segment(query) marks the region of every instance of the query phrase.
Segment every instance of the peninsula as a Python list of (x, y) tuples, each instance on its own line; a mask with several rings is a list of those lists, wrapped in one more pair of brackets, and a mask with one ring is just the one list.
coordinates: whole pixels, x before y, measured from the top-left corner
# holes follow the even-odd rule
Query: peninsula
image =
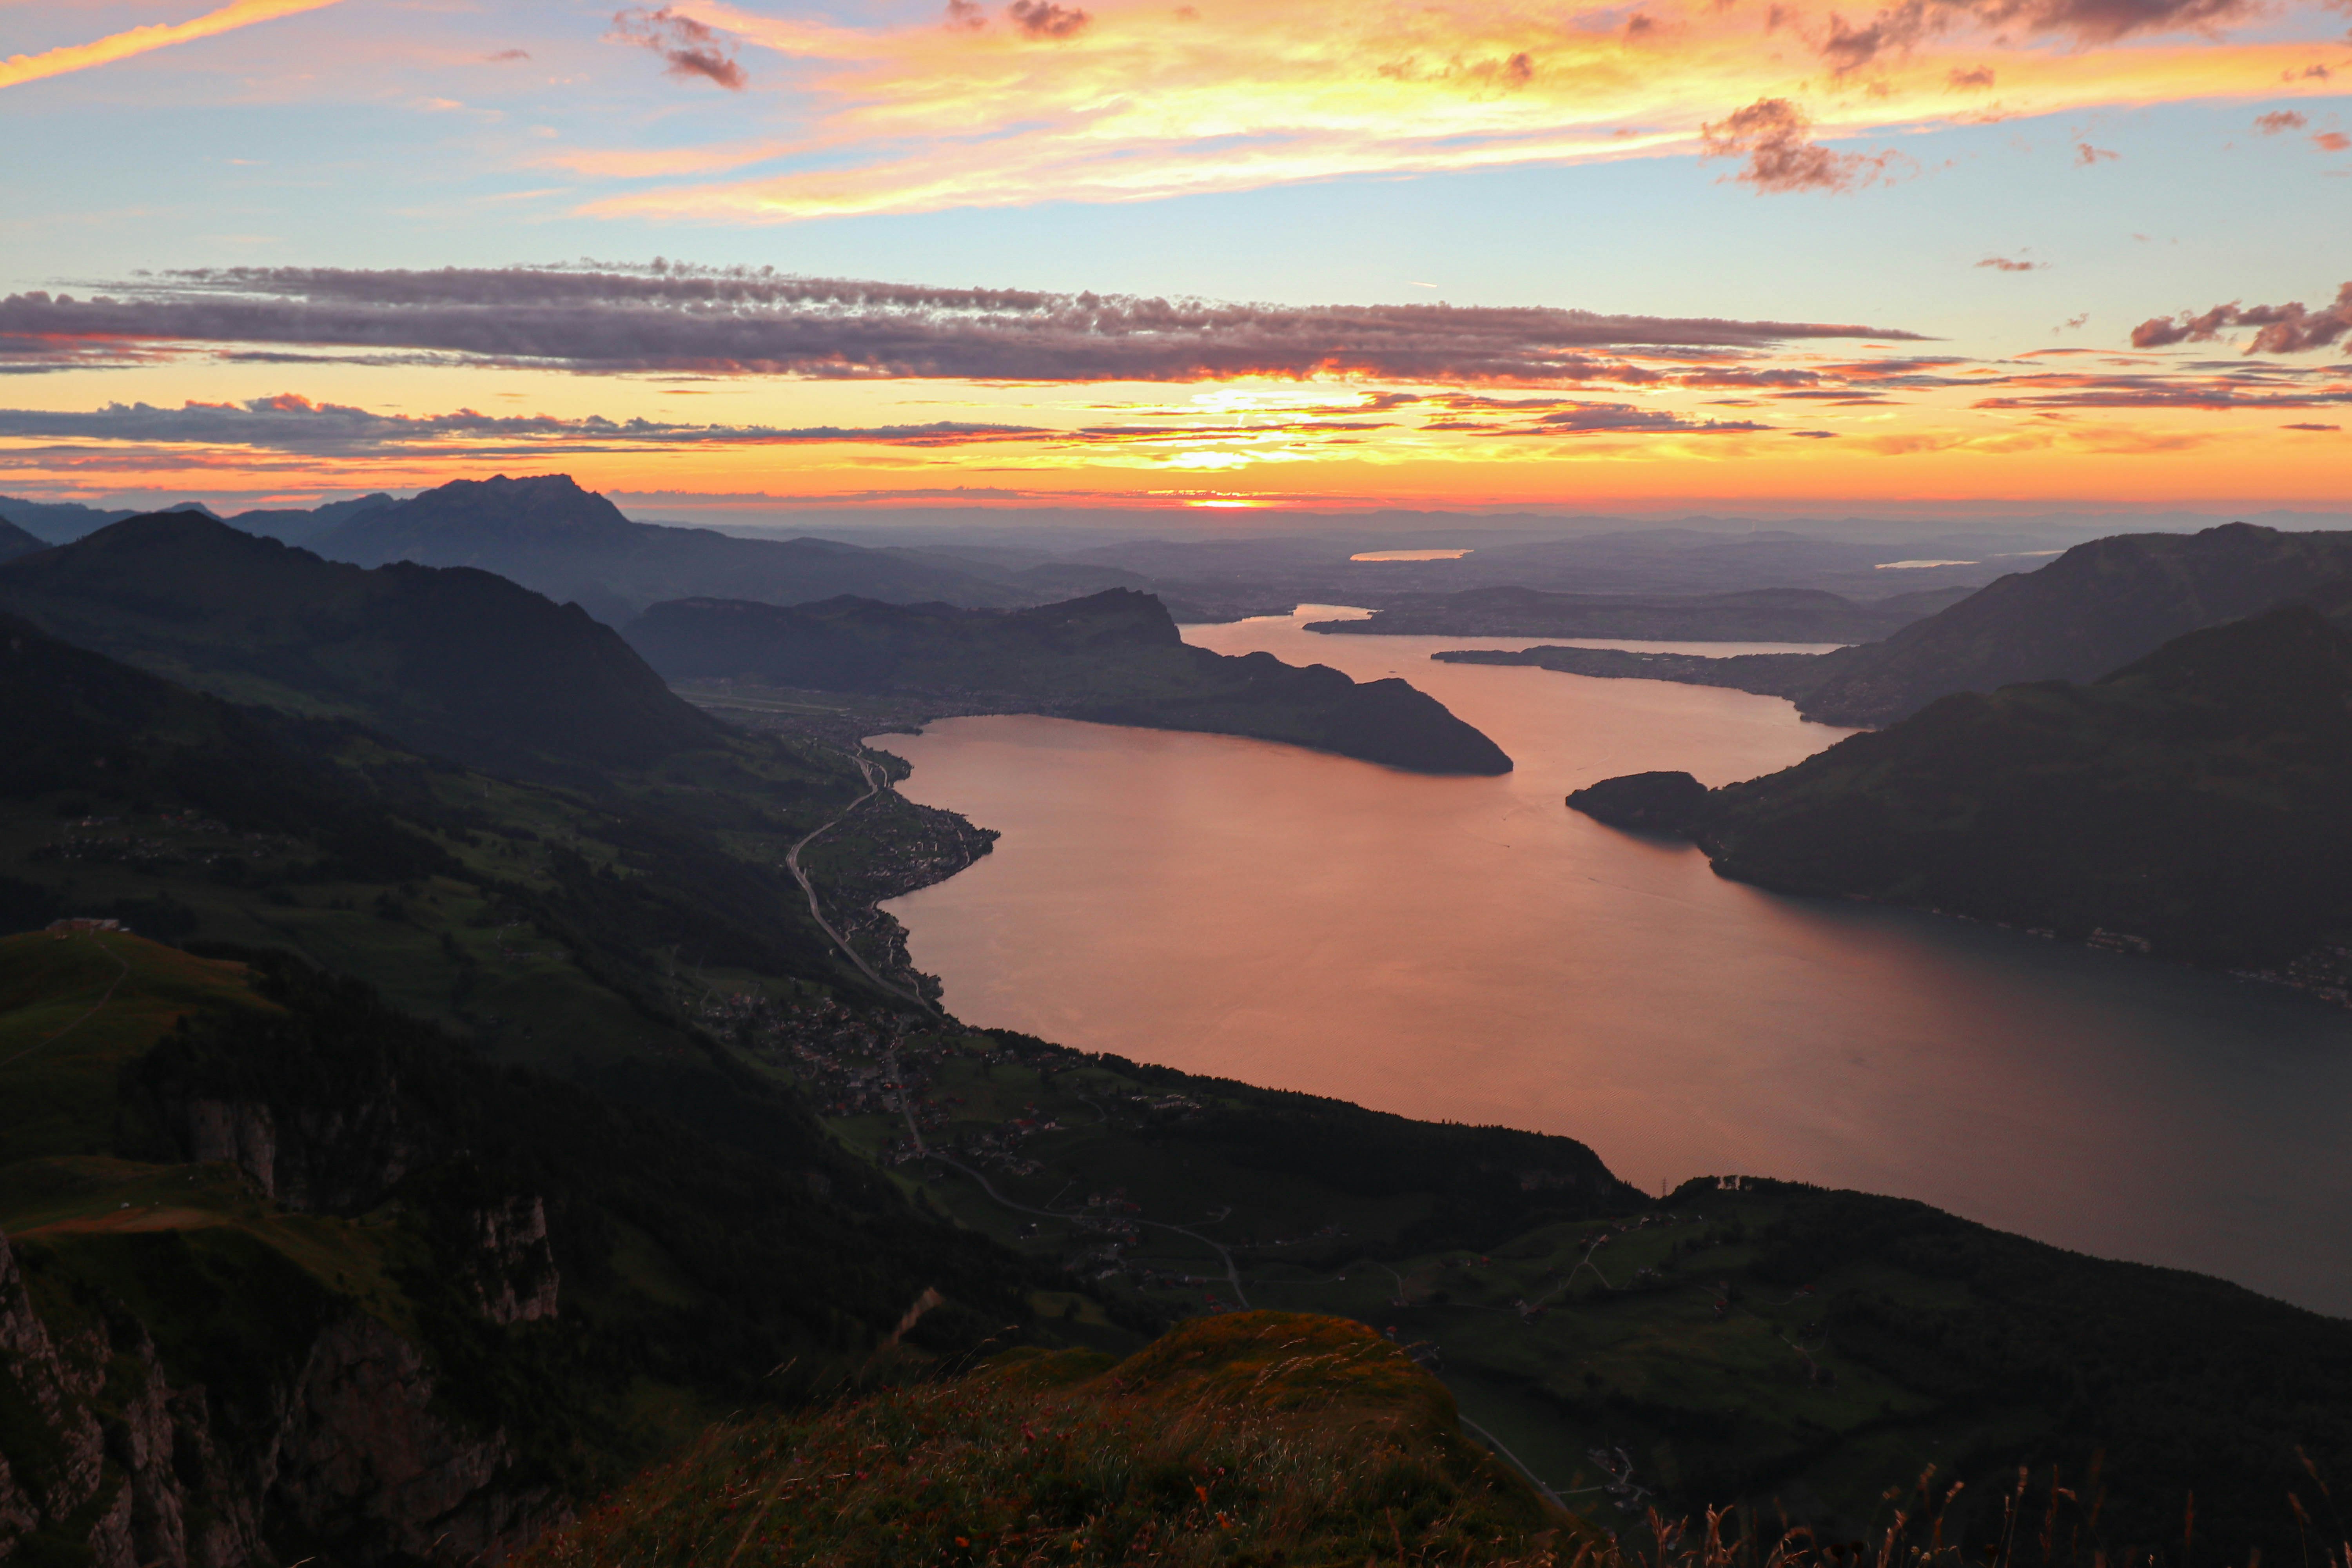
[(771, 688), (928, 699), (944, 712), (1027, 712), (1133, 726), (1230, 734), (1288, 742), (1421, 773), (1499, 775), (1513, 763), (1491, 740), (1407, 682), (1396, 678), (1360, 683), (1327, 666), (1294, 667), (1262, 652), (1231, 658), (1190, 646), (1159, 599), (1132, 590), (1114, 589), (1064, 603), (1006, 612), (964, 610), (943, 605), (896, 605), (849, 596), (790, 607), (731, 600), (691, 599), (655, 606), (623, 633), (653, 668), (674, 684), (741, 680)]

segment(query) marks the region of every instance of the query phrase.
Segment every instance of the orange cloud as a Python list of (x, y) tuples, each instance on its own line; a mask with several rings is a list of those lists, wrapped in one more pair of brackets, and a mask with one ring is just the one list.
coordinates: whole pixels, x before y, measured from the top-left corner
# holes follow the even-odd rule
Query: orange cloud
[(338, 0), (233, 0), (231, 4), (184, 23), (147, 25), (84, 44), (61, 47), (35, 55), (17, 55), (0, 62), (0, 89), (100, 66), (165, 47), (222, 34), (252, 25), (331, 5)]
[[(1049, 201), (1125, 202), (1362, 174), (1421, 174), (1699, 153), (1706, 130), (1759, 102), (1781, 102), (1811, 141), (1908, 133), (1949, 123), (2192, 100), (2276, 98), (2282, 77), (2306, 63), (2308, 43), (2138, 39), (2119, 47), (2064, 33), (2008, 37), (1974, 24), (1876, 48), (1865, 69), (1848, 67), (1832, 0), (1788, 0), (1765, 11), (1696, 0), (1660, 0), (1646, 28), (1627, 28), (1614, 1), (1474, 0), (1459, 6), (1365, 6), (1357, 0), (1297, 0), (1178, 19), (1158, 0), (1095, 0), (1084, 28), (1041, 37), (1012, 26), (923, 25), (875, 30), (761, 15), (717, 0), (674, 5), (744, 45), (801, 61), (791, 102), (799, 132), (827, 165), (736, 180), (696, 180), (681, 153), (674, 185), (599, 198), (586, 213), (667, 220), (777, 221)], [(1846, 153), (1820, 149), (1811, 163), (1837, 169)], [(1983, 89), (1955, 97), (1955, 80)], [(2000, 50), (1997, 77), (1981, 60)]]

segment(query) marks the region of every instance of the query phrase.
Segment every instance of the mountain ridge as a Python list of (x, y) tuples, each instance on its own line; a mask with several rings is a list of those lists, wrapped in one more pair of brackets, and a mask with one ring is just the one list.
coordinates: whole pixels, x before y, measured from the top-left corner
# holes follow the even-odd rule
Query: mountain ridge
[(1509, 771), (1511, 761), (1488, 739), (1418, 689), (1395, 678), (1360, 684), (1330, 667), (1291, 667), (1264, 652), (1232, 658), (1190, 646), (1160, 600), (1132, 589), (1115, 588), (1060, 604), (1001, 612), (967, 610), (943, 605), (890, 605), (847, 596), (794, 608), (702, 598), (656, 605), (629, 626), (625, 634), (653, 667), (676, 682), (751, 679), (772, 687), (856, 692), (887, 692), (940, 700), (963, 711), (1034, 711), (1094, 721), (1242, 735), (1291, 742), (1415, 771), (1494, 775)]
[(402, 560), (439, 566), (470, 566), (496, 573), (554, 598), (578, 603), (601, 620), (618, 626), (654, 603), (712, 593), (789, 605), (852, 593), (898, 603), (934, 599), (978, 606), (1034, 603), (1036, 595), (936, 563), (827, 540), (753, 540), (707, 530), (632, 521), (601, 494), (584, 489), (564, 474), (483, 480), (456, 480), (391, 505), (364, 511), (315, 536), (311, 546), (323, 555), (371, 567)]
[(614, 632), (586, 616), (483, 571), (398, 563), (365, 570), (185, 511), (128, 518), (73, 542), (0, 565), (0, 606), (69, 640), (234, 699), (364, 721), (406, 743), (467, 761), (528, 772), (646, 763), (714, 741), (716, 723), (673, 695)]
[(2352, 977), (2343, 948), (2352, 931), (2352, 836), (2337, 807), (2352, 792), (2352, 637), (2312, 605), (2298, 603), (2183, 635), (2094, 682), (2037, 681), (1948, 696), (1880, 731), (1861, 732), (1780, 773), (1703, 792), (1683, 773), (1608, 779), (1569, 796), (1569, 805), (1612, 824), (1681, 833), (1706, 849), (1719, 874), (1778, 889), (1915, 905), (2176, 960), (2284, 977), (2341, 1002)]
[(2010, 574), (1880, 640), (1816, 655), (1776, 654), (1711, 659), (1697, 656), (1567, 648), (1532, 648), (1521, 654), (1449, 653), (1437, 656), (1456, 662), (1536, 664), (1568, 673), (1722, 686), (1790, 699), (1807, 720), (1848, 728), (1892, 723), (1955, 691), (1987, 691), (2025, 680), (2094, 680), (2187, 632), (2259, 613), (2330, 581), (2352, 578), (2352, 531), (2288, 532), (2235, 521), (2193, 534), (2116, 535), (2080, 544), (2033, 572)]

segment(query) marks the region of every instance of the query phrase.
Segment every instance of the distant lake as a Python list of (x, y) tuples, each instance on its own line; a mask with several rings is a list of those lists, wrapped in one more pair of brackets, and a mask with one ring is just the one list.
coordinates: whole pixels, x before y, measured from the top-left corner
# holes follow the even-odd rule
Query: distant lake
[[(1622, 1176), (1654, 1192), (1695, 1174), (1764, 1174), (1915, 1197), (1973, 1218), (2086, 1252), (2197, 1268), (2335, 1314), (2352, 1314), (2352, 1163), (2344, 1157), (2352, 1090), (2352, 1014), (2289, 993), (1927, 915), (1773, 895), (1716, 878), (1696, 849), (1619, 834), (1562, 806), (1565, 792), (1614, 773), (1677, 767), (1715, 784), (1786, 767), (1845, 733), (1800, 721), (1788, 702), (1733, 691), (1429, 661), (1441, 647), (1524, 647), (1540, 639), (1328, 636), (1302, 629), (1330, 608), (1185, 631), (1200, 647), (1334, 665), (1360, 679), (1401, 674), (1492, 736), (1518, 763), (1504, 779), (1430, 778), (1272, 743), (1018, 717), (956, 719), (876, 742), (914, 763), (905, 793), (1003, 832), (995, 852), (970, 871), (891, 904), (960, 1017), (1185, 1069), (1338, 1097), (1417, 1117), (1509, 1124), (1581, 1139)], [(1751, 647), (1613, 643), (1724, 653)]]

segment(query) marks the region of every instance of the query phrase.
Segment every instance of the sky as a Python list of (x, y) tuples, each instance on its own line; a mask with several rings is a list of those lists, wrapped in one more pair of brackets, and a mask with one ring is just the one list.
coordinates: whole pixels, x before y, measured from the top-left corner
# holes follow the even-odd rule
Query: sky
[(540, 0), (1, 0), (0, 493), (38, 499), (287, 506), (499, 473), (567, 472), (638, 511), (939, 507), (1791, 512), (1811, 510), (2342, 510), (2352, 498), (2352, 6), (2240, 0), (721, 0), (626, 8)]

